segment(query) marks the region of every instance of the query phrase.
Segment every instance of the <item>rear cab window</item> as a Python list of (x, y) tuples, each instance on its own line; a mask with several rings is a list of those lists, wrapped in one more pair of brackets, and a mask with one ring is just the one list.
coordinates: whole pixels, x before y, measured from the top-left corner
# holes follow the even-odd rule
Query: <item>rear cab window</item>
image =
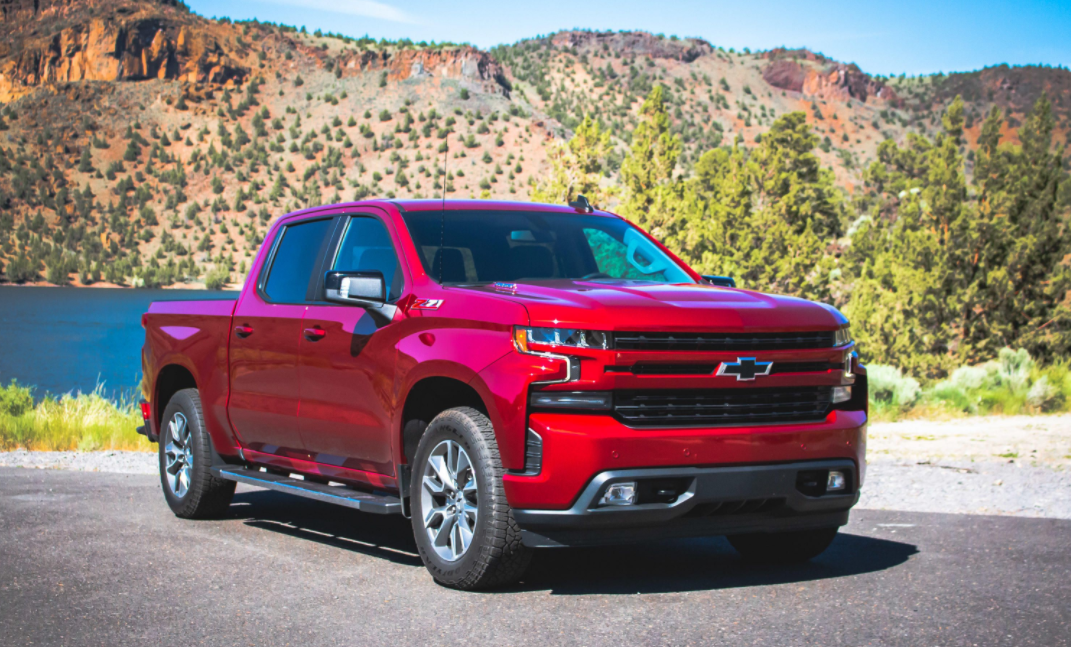
[(316, 280), (316, 272), (319, 268), (318, 260), (322, 257), (323, 250), (333, 229), (334, 219), (326, 218), (286, 225), (271, 257), (268, 272), (261, 285), (261, 296), (269, 302), (291, 304), (304, 303), (308, 300)]

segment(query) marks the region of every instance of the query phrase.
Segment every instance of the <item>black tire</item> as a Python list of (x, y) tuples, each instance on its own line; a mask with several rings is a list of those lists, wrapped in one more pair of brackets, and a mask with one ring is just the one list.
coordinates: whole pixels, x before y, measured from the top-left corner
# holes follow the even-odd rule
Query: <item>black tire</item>
[(817, 557), (829, 547), (835, 538), (839, 529), (838, 527), (773, 533), (758, 533), (731, 535), (726, 538), (747, 562), (763, 564), (791, 564), (805, 562)]
[[(227, 510), (235, 491), (235, 482), (216, 477), (210, 472), (213, 456), (210, 436), (205, 430), (202, 405), (197, 389), (179, 390), (170, 400), (164, 412), (160, 426), (159, 463), (162, 487), (167, 503), (175, 515), (182, 518), (197, 519), (217, 517)], [(183, 466), (187, 455), (190, 459), (190, 468), (185, 477), (186, 487), (176, 486), (169, 476), (168, 467), (169, 461), (168, 454), (172, 441), (172, 422), (178, 423), (176, 416), (181, 416), (189, 430), (184, 443), (176, 443), (172, 449), (183, 449)], [(189, 453), (183, 447), (189, 443)]]
[[(435, 580), (443, 585), (463, 590), (484, 589), (516, 582), (522, 577), (531, 559), (531, 550), (522, 544), (520, 531), (505, 497), (502, 478), (504, 472), (492, 424), (486, 416), (473, 408), (461, 407), (445, 411), (434, 418), (419, 441), (414, 461), (411, 494), (412, 523), (417, 546), (424, 564)], [(448, 561), (438, 554), (424, 522), (425, 514), (422, 494), (424, 470), (432, 453), (446, 441), (453, 441), (463, 448), (468, 457), (477, 488), (476, 517), (468, 549), (455, 561)]]

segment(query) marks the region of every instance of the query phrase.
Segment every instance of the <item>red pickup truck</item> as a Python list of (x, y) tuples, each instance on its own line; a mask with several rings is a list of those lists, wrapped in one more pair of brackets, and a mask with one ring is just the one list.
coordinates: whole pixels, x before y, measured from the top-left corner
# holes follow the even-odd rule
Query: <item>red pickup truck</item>
[(534, 549), (723, 534), (746, 559), (778, 563), (810, 559), (827, 548), (858, 498), (865, 471), (866, 379), (844, 317), (831, 306), (739, 289), (726, 277), (702, 277), (645, 232), (616, 215), (592, 209), (584, 199), (566, 206), (500, 202), (391, 200), (324, 206), (285, 215), (271, 227), (237, 301), (153, 302), (145, 316), (143, 433), (159, 445), (161, 479), (167, 503), (179, 517), (206, 517), (226, 510), (238, 481), (380, 514), (410, 517), (420, 555), (436, 581), (466, 590), (520, 579)]

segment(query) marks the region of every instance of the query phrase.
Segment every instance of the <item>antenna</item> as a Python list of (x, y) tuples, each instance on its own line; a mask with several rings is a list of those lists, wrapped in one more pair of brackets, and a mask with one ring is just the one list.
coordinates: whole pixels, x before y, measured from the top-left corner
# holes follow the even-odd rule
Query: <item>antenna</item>
[(445, 137), (443, 142), (444, 150), (443, 183), (442, 187), (441, 218), (440, 243), (440, 248), (438, 256), (439, 260), (439, 283), (441, 287), (443, 283), (443, 255), (445, 232), (445, 203), (447, 183), (447, 173), (448, 145), (449, 137)]

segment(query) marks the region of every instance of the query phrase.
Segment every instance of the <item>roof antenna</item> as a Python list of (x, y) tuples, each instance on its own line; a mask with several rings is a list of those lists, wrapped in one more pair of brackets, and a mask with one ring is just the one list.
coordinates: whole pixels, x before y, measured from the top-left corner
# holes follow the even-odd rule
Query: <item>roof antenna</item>
[(445, 203), (447, 183), (448, 137), (443, 140), (444, 155), (443, 178), (441, 217), (440, 244), (440, 249), (438, 254), (439, 264), (439, 285), (443, 286), (443, 253), (445, 233)]
[(578, 210), (584, 213), (593, 213), (593, 208), (589, 201), (583, 194), (579, 194), (576, 200), (568, 202), (568, 206)]

